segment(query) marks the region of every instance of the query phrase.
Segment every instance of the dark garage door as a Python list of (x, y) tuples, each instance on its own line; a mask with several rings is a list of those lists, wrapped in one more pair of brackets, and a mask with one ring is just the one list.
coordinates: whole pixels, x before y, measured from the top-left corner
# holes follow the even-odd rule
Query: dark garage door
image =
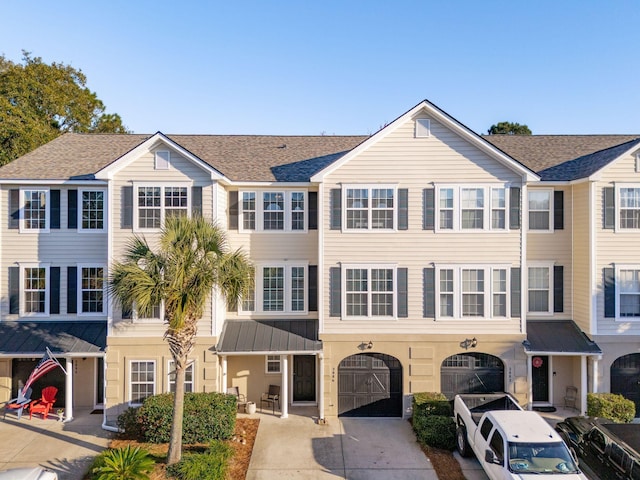
[(450, 399), (461, 393), (483, 393), (504, 391), (504, 364), (499, 358), (492, 355), (481, 353), (465, 353), (451, 356), (444, 360), (441, 367), (441, 391)]
[(349, 356), (340, 363), (338, 370), (338, 387), (339, 391), (338, 406), (338, 415), (343, 416), (366, 417), (402, 417), (402, 367), (398, 359), (388, 355), (373, 353), (366, 353)]
[(640, 411), (640, 387), (639, 383), (640, 377), (640, 354), (635, 353), (620, 357), (613, 363), (610, 370), (611, 384), (611, 393), (619, 394), (635, 403), (636, 407), (636, 416), (638, 416)]

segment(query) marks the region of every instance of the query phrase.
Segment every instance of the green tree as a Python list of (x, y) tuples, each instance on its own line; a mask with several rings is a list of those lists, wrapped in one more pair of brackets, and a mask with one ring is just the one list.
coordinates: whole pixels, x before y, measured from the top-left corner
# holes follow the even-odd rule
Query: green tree
[(7, 59), (4, 55), (0, 56), (0, 166), (5, 164), (52, 140), (64, 132), (128, 133), (118, 114), (105, 114), (105, 107), (101, 100), (86, 86), (86, 78), (82, 71), (61, 63), (45, 64), (40, 57), (31, 57), (30, 53), (23, 51), (23, 63), (15, 63)]
[(532, 133), (527, 125), (520, 125), (519, 123), (505, 122), (500, 122), (493, 125), (489, 128), (488, 133), (492, 135), (496, 134), (519, 135), (531, 135)]
[(207, 300), (211, 298), (215, 289), (225, 297), (229, 306), (234, 306), (251, 288), (253, 280), (253, 266), (241, 250), (229, 251), (224, 231), (201, 216), (192, 217), (178, 216), (167, 219), (157, 242), (157, 252), (152, 249), (144, 238), (134, 236), (127, 247), (122, 262), (113, 262), (109, 283), (110, 292), (125, 307), (135, 306), (141, 316), (151, 316), (154, 305), (164, 305), (165, 319), (167, 326), (164, 336), (175, 364), (175, 389), (173, 415), (167, 464), (177, 463), (181, 458), (184, 405), (184, 383), (188, 357), (194, 348), (197, 332), (197, 321), (202, 315)]

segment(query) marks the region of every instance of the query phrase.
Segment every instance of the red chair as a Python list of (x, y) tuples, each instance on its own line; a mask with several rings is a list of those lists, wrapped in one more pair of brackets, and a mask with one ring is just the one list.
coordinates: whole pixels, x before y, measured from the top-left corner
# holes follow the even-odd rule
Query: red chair
[(51, 410), (56, 400), (57, 393), (58, 389), (54, 386), (50, 386), (43, 389), (41, 398), (37, 400), (32, 401), (29, 406), (30, 416), (30, 420), (33, 413), (38, 413), (42, 414), (44, 419), (47, 419), (48, 414)]

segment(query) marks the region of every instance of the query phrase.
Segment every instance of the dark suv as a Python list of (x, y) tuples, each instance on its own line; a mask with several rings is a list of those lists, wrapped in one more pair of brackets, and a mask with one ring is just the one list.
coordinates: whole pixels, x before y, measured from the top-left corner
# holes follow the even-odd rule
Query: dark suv
[(588, 467), (584, 470), (591, 470), (600, 480), (640, 480), (640, 424), (619, 424), (603, 418), (585, 417), (570, 417), (556, 425), (556, 429), (567, 445), (579, 459), (581, 467)]

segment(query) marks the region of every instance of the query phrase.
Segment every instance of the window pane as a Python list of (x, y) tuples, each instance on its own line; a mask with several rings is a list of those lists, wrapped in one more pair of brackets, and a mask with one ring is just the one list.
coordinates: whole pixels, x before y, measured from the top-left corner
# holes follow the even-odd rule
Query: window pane
[(263, 192), (263, 226), (264, 230), (284, 230), (284, 194), (281, 192)]
[(46, 269), (37, 267), (35, 268), (24, 268), (24, 285), (25, 303), (24, 308), (26, 313), (46, 313), (45, 295), (46, 291)]
[(504, 229), (506, 225), (506, 212), (505, 189), (501, 188), (495, 188), (491, 190), (492, 195), (491, 229)]
[[(192, 363), (187, 366), (185, 370), (185, 374), (184, 389), (185, 393), (189, 393), (194, 391), (194, 364)], [(169, 392), (175, 392), (175, 381), (176, 377), (175, 370), (175, 363), (172, 359), (169, 363), (169, 367), (170, 371), (169, 376)]]
[(103, 312), (103, 288), (104, 276), (103, 268), (99, 267), (92, 267), (88, 268), (82, 268), (81, 280), (82, 298), (82, 313), (99, 313)]
[(267, 267), (263, 269), (263, 311), (284, 311), (284, 269), (281, 267)]
[(506, 317), (507, 313), (506, 307), (507, 293), (507, 273), (505, 269), (495, 269), (493, 272), (493, 314), (494, 317)]
[(250, 230), (255, 230), (256, 206), (256, 196), (255, 192), (242, 192), (242, 213), (243, 229)]
[(393, 228), (393, 218), (394, 206), (393, 189), (372, 189), (372, 228), (389, 229)]
[(348, 269), (346, 273), (346, 290), (347, 294), (346, 299), (348, 316), (368, 316), (368, 296), (366, 292), (368, 291), (368, 270), (364, 269)]
[(454, 297), (453, 293), (454, 289), (453, 273), (453, 269), (444, 269), (440, 271), (440, 317), (453, 317), (453, 303)]
[(551, 202), (550, 198), (551, 192), (547, 191), (532, 191), (530, 190), (528, 195), (529, 213), (529, 229), (534, 230), (550, 230), (550, 206)]
[(629, 269), (619, 271), (620, 295), (620, 317), (636, 317), (640, 316), (640, 270), (627, 270)]
[(483, 229), (483, 224), (484, 194), (484, 190), (480, 188), (463, 188), (461, 191), (461, 227), (467, 229)]
[(528, 294), (529, 302), (529, 312), (549, 312), (550, 278), (549, 268), (545, 267), (530, 267), (528, 271), (528, 278), (529, 290)]
[(153, 362), (141, 361), (131, 362), (131, 403), (136, 404), (140, 404), (148, 397), (154, 395), (155, 375), (155, 365)]
[(453, 229), (453, 198), (454, 194), (453, 189), (449, 188), (444, 188), (439, 190), (439, 229)]
[(640, 188), (620, 188), (620, 201), (621, 205), (620, 210), (620, 228), (625, 228), (636, 229), (640, 228)]
[(82, 191), (82, 229), (104, 229), (104, 192), (100, 191)]
[(24, 217), (24, 229), (46, 229), (46, 201), (47, 191), (43, 190), (26, 190), (24, 193), (24, 209), (23, 213)]
[(305, 209), (304, 192), (292, 192), (291, 197), (291, 230), (304, 230), (305, 226)]
[(372, 306), (372, 316), (393, 316), (393, 269), (371, 269), (371, 289), (373, 293), (371, 302)]
[(188, 204), (187, 187), (165, 187), (164, 191), (165, 207), (165, 216), (184, 216), (188, 215)]
[(462, 296), (462, 316), (484, 316), (484, 270), (478, 269), (472, 270), (462, 270), (462, 287), (463, 291)]
[(369, 205), (368, 196), (369, 192), (368, 189), (347, 189), (346, 207), (347, 223), (347, 228), (352, 229), (368, 229), (368, 211)]
[(304, 302), (305, 298), (304, 294), (305, 290), (305, 284), (304, 277), (305, 267), (291, 267), (291, 311), (304, 311)]
[(160, 228), (161, 224), (161, 187), (139, 187), (138, 192), (138, 224), (139, 228)]

